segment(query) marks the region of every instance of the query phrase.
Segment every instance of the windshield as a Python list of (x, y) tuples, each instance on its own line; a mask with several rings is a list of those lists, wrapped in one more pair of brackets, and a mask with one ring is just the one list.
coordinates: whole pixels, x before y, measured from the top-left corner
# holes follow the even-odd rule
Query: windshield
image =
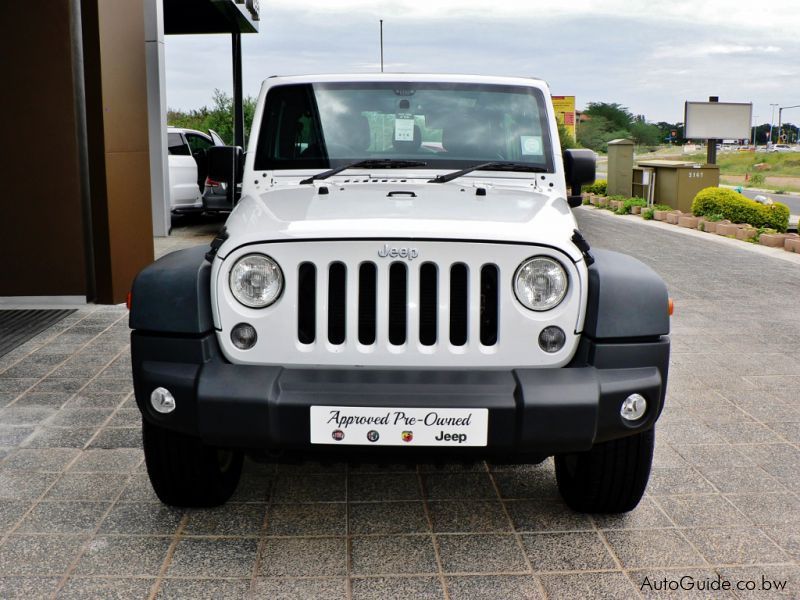
[(349, 82), (282, 85), (270, 89), (266, 100), (255, 160), (255, 170), (306, 169), (331, 169), (359, 160), (387, 159), (425, 161), (428, 169), (458, 169), (481, 163), (499, 161), (514, 162), (552, 172), (552, 154), (543, 95), (538, 89), (522, 86), (450, 83), (378, 82)]

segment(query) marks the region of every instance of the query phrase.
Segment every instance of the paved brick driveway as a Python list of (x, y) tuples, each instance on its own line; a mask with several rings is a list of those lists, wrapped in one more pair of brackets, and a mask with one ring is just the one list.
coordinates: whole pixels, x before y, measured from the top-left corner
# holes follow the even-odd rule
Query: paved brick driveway
[[(643, 580), (724, 577), (732, 581), (790, 580), (786, 597), (800, 598), (800, 352), (800, 270), (797, 265), (580, 210), (579, 217), (588, 239), (599, 246), (630, 251), (655, 267), (667, 280), (678, 307), (674, 318), (673, 361), (667, 408), (660, 424), (655, 466), (647, 496), (637, 510), (624, 517), (589, 517), (569, 512), (557, 498), (551, 463), (518, 468), (329, 466), (271, 467), (250, 463), (235, 500), (221, 509), (201, 511), (174, 511), (156, 502), (143, 471), (137, 411), (131, 397), (125, 310), (114, 307), (93, 307), (77, 312), (0, 362), (0, 598), (238, 598), (444, 598), (635, 598)], [(770, 598), (774, 593), (755, 591), (732, 594), (686, 593), (688, 598)], [(651, 597), (676, 598), (678, 593), (653, 592)]]

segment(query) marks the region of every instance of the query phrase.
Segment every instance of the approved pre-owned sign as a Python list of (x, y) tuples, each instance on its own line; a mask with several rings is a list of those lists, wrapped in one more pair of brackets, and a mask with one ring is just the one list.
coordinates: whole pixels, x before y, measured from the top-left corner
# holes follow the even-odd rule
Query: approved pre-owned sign
[(409, 408), (312, 406), (310, 412), (310, 440), (312, 444), (415, 446), (487, 446), (488, 409), (434, 408)]

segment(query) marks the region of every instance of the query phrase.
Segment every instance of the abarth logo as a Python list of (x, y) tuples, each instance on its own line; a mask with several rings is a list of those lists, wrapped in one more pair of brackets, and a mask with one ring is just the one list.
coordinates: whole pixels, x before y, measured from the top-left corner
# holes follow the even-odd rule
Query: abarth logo
[(393, 258), (402, 258), (411, 261), (419, 256), (419, 251), (417, 248), (409, 247), (392, 247), (386, 244), (378, 252), (378, 256), (382, 258), (390, 257)]

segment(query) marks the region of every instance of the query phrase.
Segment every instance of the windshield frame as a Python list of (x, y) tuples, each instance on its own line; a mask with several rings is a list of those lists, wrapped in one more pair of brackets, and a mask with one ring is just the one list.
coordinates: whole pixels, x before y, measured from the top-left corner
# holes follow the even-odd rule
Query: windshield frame
[[(549, 106), (545, 99), (544, 91), (539, 87), (522, 83), (504, 83), (443, 80), (423, 79), (340, 80), (332, 81), (292, 81), (271, 86), (267, 89), (260, 117), (260, 132), (255, 147), (253, 168), (258, 171), (289, 172), (307, 172), (333, 169), (355, 161), (388, 158), (392, 157), (382, 154), (365, 153), (361, 156), (345, 157), (322, 157), (302, 159), (276, 159), (269, 156), (270, 145), (275, 143), (269, 139), (275, 135), (270, 129), (270, 113), (275, 97), (290, 87), (300, 92), (304, 87), (308, 102), (312, 108), (312, 120), (321, 129), (316, 90), (333, 91), (352, 89), (377, 90), (412, 88), (416, 90), (455, 90), (521, 94), (529, 96), (536, 104), (540, 122), (544, 161), (531, 162), (519, 161), (521, 165), (526, 165), (542, 167), (546, 173), (556, 173), (555, 155), (556, 151), (551, 133)], [(455, 171), (488, 162), (485, 157), (465, 158), (446, 158), (439, 154), (423, 154), (416, 158), (428, 162), (428, 166), (421, 168), (416, 167), (412, 170), (439, 171)], [(402, 155), (396, 157), (401, 160), (413, 160), (408, 156)], [(512, 175), (512, 172), (504, 172), (502, 176)]]

